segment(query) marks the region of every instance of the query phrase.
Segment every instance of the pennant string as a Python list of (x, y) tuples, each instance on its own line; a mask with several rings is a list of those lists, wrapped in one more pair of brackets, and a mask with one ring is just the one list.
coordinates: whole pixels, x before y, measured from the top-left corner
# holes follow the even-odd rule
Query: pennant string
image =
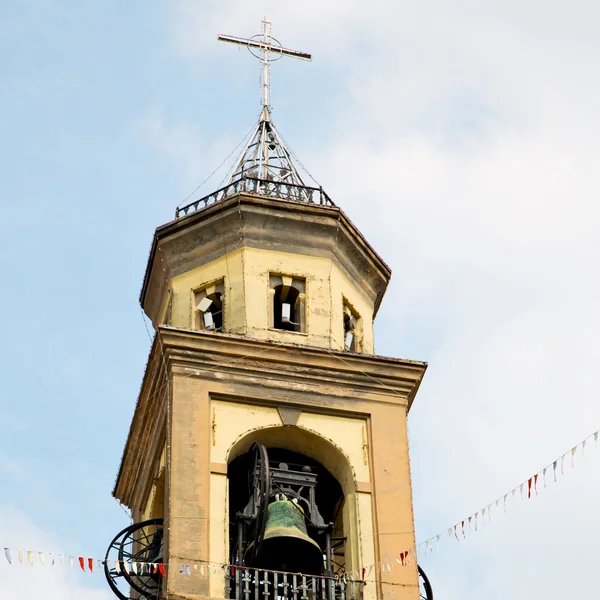
[[(466, 539), (467, 529), (469, 534), (474, 530), (478, 532), (478, 518), (481, 514), (481, 524), (486, 525), (486, 512), (490, 523), (492, 519), (492, 508), (495, 504), (497, 511), (502, 500), (504, 513), (507, 511), (507, 496), (511, 495), (515, 507), (515, 493), (519, 488), (521, 499), (524, 499), (524, 489), (527, 484), (527, 498), (531, 499), (532, 491), (539, 495), (538, 480), (541, 474), (545, 489), (547, 484), (546, 475), (548, 469), (552, 468), (554, 482), (557, 481), (558, 462), (560, 461), (560, 473), (564, 476), (564, 459), (570, 453), (572, 467), (574, 467), (574, 457), (580, 446), (582, 457), (587, 441), (593, 437), (595, 445), (600, 434), (600, 429), (592, 434), (541, 470), (531, 476), (522, 483), (472, 515), (463, 519), (444, 531), (407, 550), (395, 554), (395, 563), (402, 566), (410, 565), (412, 558), (417, 559), (422, 551), (425, 556), (433, 550), (433, 543), (439, 551), (439, 542), (453, 537), (460, 542), (459, 533)], [(114, 560), (114, 570), (118, 575), (124, 570), (128, 575), (132, 570), (135, 575), (155, 574), (159, 572), (161, 576), (166, 577), (168, 565), (162, 563), (130, 562)], [(363, 581), (370, 577), (374, 569), (381, 574), (391, 570), (396, 565), (389, 555), (379, 562), (348, 573), (355, 578), (361, 577)], [(226, 565), (199, 560), (197, 564), (181, 564), (179, 570), (182, 575), (192, 576), (192, 565), (195, 572), (199, 570), (201, 575), (205, 575), (204, 566), (206, 566), (206, 575), (216, 575), (218, 567), (226, 569)], [(56, 555), (61, 566), (65, 566), (66, 555), (40, 552), (26, 551), (27, 562), (34, 567), (36, 553), (40, 565), (45, 566), (47, 557), (51, 565), (55, 564)], [(93, 573), (95, 561), (99, 571), (109, 564), (102, 559), (86, 558), (80, 555), (77, 559), (82, 571), (86, 572)], [(4, 555), (8, 564), (13, 564), (13, 550), (4, 546)], [(18, 548), (16, 552), (19, 563), (23, 564), (24, 551)], [(75, 556), (68, 555), (68, 564), (69, 568), (74, 568)], [(235, 566), (229, 566), (231, 577), (235, 577)]]

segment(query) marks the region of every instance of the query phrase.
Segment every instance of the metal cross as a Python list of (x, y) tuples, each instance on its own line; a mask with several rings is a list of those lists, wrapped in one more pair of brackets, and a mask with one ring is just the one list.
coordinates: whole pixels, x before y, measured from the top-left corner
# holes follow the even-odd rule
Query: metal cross
[(278, 40), (271, 35), (271, 24), (266, 17), (262, 20), (263, 28), (262, 34), (257, 34), (248, 39), (224, 35), (218, 35), (218, 40), (246, 46), (252, 54), (260, 60), (262, 64), (261, 75), (261, 103), (264, 109), (270, 107), (271, 101), (270, 76), (270, 63), (281, 58), (283, 55), (310, 61), (312, 60), (311, 54), (285, 48), (281, 44)]

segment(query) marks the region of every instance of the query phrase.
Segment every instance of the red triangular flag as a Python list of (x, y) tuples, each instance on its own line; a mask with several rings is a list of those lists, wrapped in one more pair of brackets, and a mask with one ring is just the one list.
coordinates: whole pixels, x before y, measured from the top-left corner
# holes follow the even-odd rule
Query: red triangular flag
[(528, 498), (532, 497), (531, 496), (532, 478), (529, 478), (528, 483)]
[(539, 474), (536, 474), (534, 477), (534, 488), (537, 496), (538, 493), (537, 488), (537, 482)]
[(88, 558), (88, 567), (91, 573), (92, 571), (93, 573), (93, 565), (94, 559), (92, 558)]
[(166, 572), (163, 564), (161, 562), (159, 565), (159, 569), (162, 576), (166, 576)]
[(84, 557), (80, 557), (78, 558), (80, 566), (83, 571), (85, 571)]

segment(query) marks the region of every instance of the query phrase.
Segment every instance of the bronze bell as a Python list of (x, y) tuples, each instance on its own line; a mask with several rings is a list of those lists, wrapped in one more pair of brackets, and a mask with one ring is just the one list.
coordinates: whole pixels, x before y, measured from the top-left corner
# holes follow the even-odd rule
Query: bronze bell
[(304, 512), (300, 506), (288, 500), (277, 500), (269, 504), (262, 549), (256, 560), (256, 567), (271, 570), (322, 576), (324, 568), (324, 562), (323, 553), (320, 547), (307, 533)]

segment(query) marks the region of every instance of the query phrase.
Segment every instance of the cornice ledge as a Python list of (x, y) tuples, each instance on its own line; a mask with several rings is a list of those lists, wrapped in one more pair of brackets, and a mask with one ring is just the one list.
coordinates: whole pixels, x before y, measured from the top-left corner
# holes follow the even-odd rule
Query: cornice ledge
[(279, 343), (251, 339), (233, 334), (219, 334), (161, 326), (159, 332), (167, 356), (173, 366), (213, 370), (220, 369), (230, 373), (284, 375), (292, 380), (336, 383), (342, 378), (346, 387), (362, 391), (368, 391), (389, 396), (399, 396), (410, 404), (414, 396), (427, 367), (427, 363), (403, 359), (353, 353), (299, 344)]

